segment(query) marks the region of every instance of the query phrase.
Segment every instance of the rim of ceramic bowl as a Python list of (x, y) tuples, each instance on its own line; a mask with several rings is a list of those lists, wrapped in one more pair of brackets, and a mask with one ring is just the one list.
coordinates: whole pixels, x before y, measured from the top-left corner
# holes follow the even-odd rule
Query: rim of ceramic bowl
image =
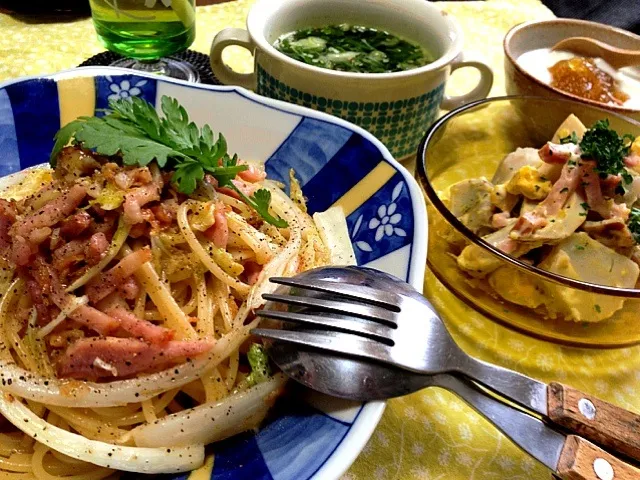
[[(427, 2), (424, 2), (424, 7), (432, 10), (435, 14), (440, 14), (453, 34), (449, 36), (451, 43), (446, 52), (434, 61), (424, 66), (398, 72), (382, 73), (372, 73), (346, 72), (313, 66), (296, 60), (279, 51), (268, 42), (264, 35), (264, 26), (267, 12), (273, 12), (273, 0), (258, 0), (249, 11), (246, 22), (247, 30), (252, 39), (264, 50), (278, 59), (313, 74), (322, 74), (344, 79), (351, 78), (370, 80), (398, 79), (440, 69), (454, 61), (462, 51), (464, 39), (462, 29), (453, 15), (443, 11)], [(366, 4), (368, 1), (356, 0), (356, 3)], [(260, 36), (254, 36), (255, 31), (259, 31)]]
[[(416, 170), (421, 184), (429, 201), (444, 218), (450, 224), (471, 243), (480, 247), (501, 260), (546, 281), (593, 293), (619, 297), (625, 297), (640, 298), (640, 289), (615, 287), (596, 284), (574, 279), (553, 273), (528, 264), (497, 249), (475, 234), (453, 215), (443, 202), (430, 181), (426, 171), (426, 149), (434, 135), (452, 119), (463, 113), (483, 105), (500, 102), (521, 101), (561, 102), (585, 105), (573, 100), (565, 99), (557, 99), (535, 96), (513, 96), (494, 97), (470, 103), (451, 111), (439, 119), (428, 129), (419, 146), (416, 158)], [(635, 125), (640, 129), (640, 123), (632, 119), (598, 106), (588, 106), (600, 111), (605, 115), (614, 116)]]
[(523, 30), (549, 25), (563, 25), (570, 24), (588, 26), (602, 30), (615, 32), (640, 42), (640, 36), (628, 31), (605, 24), (585, 20), (569, 19), (549, 19), (551, 20), (533, 21), (524, 22), (513, 27), (508, 31), (503, 40), (503, 48), (505, 56), (517, 71), (546, 90), (558, 94), (571, 100), (623, 114), (627, 114), (631, 113), (635, 114), (640, 113), (640, 108), (633, 108), (615, 105), (611, 105), (578, 96), (564, 91), (554, 87), (541, 81), (520, 66), (512, 52), (510, 44), (513, 38)]

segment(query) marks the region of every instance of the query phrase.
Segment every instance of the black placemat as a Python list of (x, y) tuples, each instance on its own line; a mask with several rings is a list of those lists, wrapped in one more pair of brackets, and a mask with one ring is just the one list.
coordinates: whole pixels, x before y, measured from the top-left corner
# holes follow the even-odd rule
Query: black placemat
[[(216, 78), (211, 69), (210, 65), (209, 56), (202, 53), (190, 50), (186, 50), (175, 54), (172, 57), (189, 62), (198, 72), (200, 77), (200, 83), (212, 85), (221, 85), (221, 82)], [(79, 67), (88, 66), (108, 66), (115, 61), (123, 58), (121, 55), (108, 51), (97, 54), (81, 63)]]

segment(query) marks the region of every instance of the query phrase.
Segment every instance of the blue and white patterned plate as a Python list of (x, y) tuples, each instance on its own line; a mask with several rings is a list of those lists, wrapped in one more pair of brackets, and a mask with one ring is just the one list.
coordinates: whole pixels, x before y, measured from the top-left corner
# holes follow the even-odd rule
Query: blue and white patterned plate
[[(206, 123), (226, 136), (230, 151), (238, 153), (240, 157), (264, 162), (270, 178), (282, 181), (288, 187), (289, 169), (294, 168), (300, 180), (311, 214), (339, 204), (344, 208), (358, 263), (392, 273), (421, 291), (426, 259), (427, 233), (426, 212), (423, 197), (413, 177), (393, 159), (383, 145), (370, 134), (354, 125), (322, 113), (258, 96), (241, 88), (194, 85), (153, 76), (133, 75), (128, 70), (87, 67), (48, 76), (19, 79), (0, 84), (0, 177), (47, 161), (53, 144), (53, 136), (61, 126), (81, 115), (100, 114), (110, 98), (138, 96), (158, 105), (162, 94), (176, 97), (198, 124)], [(385, 403), (354, 404), (310, 393), (294, 408), (272, 420), (256, 434), (239, 435), (217, 445), (212, 480), (275, 480), (336, 479), (345, 471), (361, 451), (382, 415)], [(187, 475), (172, 478), (187, 479)]]

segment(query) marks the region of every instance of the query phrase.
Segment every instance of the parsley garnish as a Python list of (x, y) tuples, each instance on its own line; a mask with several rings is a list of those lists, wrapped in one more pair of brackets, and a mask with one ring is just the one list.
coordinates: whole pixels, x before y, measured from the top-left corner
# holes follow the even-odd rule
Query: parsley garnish
[(267, 189), (259, 189), (250, 197), (241, 192), (232, 181), (238, 173), (247, 169), (247, 165), (238, 165), (238, 155), (230, 157), (227, 152), (227, 144), (223, 135), (219, 134), (217, 139), (208, 124), (200, 129), (195, 123), (190, 121), (186, 110), (173, 98), (162, 96), (161, 107), (164, 116), (160, 117), (153, 106), (141, 98), (134, 97), (110, 101), (104, 117), (81, 117), (69, 123), (58, 131), (50, 158), (51, 165), (55, 166), (56, 159), (61, 150), (71, 141), (76, 145), (95, 150), (99, 154), (109, 156), (119, 155), (125, 165), (135, 165), (144, 166), (155, 160), (159, 167), (174, 171), (171, 179), (179, 192), (190, 195), (207, 172), (217, 180), (219, 186), (231, 188), (267, 222), (281, 228), (288, 226), (287, 222), (270, 214), (269, 209), (271, 194)]
[(594, 308), (597, 313), (601, 313), (601, 308), (597, 303), (596, 305), (595, 303)]
[(572, 143), (577, 145), (579, 142), (579, 140), (575, 131), (574, 130), (571, 134), (565, 137), (560, 138), (560, 144), (565, 144)]
[(629, 216), (629, 220), (627, 225), (630, 232), (631, 232), (636, 243), (640, 243), (640, 208), (632, 208)]
[(609, 127), (609, 121), (607, 119), (596, 122), (591, 129), (586, 131), (579, 145), (582, 151), (581, 157), (593, 159), (597, 162), (597, 168), (596, 170), (601, 178), (606, 178), (609, 174), (614, 175), (621, 175), (624, 183), (628, 184), (632, 182), (632, 177), (624, 167), (624, 157), (628, 155), (630, 146), (634, 139), (632, 135), (626, 134), (621, 137), (618, 133)]
[(589, 210), (590, 208), (589, 204), (587, 202), (583, 202), (579, 205), (585, 210)]

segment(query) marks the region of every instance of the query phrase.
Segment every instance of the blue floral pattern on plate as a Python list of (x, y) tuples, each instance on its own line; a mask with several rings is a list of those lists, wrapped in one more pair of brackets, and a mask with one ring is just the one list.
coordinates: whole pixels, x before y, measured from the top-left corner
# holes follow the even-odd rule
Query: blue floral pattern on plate
[(395, 174), (376, 194), (350, 215), (347, 219), (351, 240), (356, 254), (357, 263), (360, 265), (368, 263), (382, 256), (390, 253), (412, 242), (413, 234), (413, 214), (410, 195), (404, 179), (401, 174)]
[(105, 76), (96, 77), (96, 116), (102, 115), (101, 109), (107, 109), (109, 101), (114, 100), (135, 97), (140, 97), (153, 104), (156, 104), (156, 82), (147, 78), (142, 77), (135, 75), (109, 75)]

